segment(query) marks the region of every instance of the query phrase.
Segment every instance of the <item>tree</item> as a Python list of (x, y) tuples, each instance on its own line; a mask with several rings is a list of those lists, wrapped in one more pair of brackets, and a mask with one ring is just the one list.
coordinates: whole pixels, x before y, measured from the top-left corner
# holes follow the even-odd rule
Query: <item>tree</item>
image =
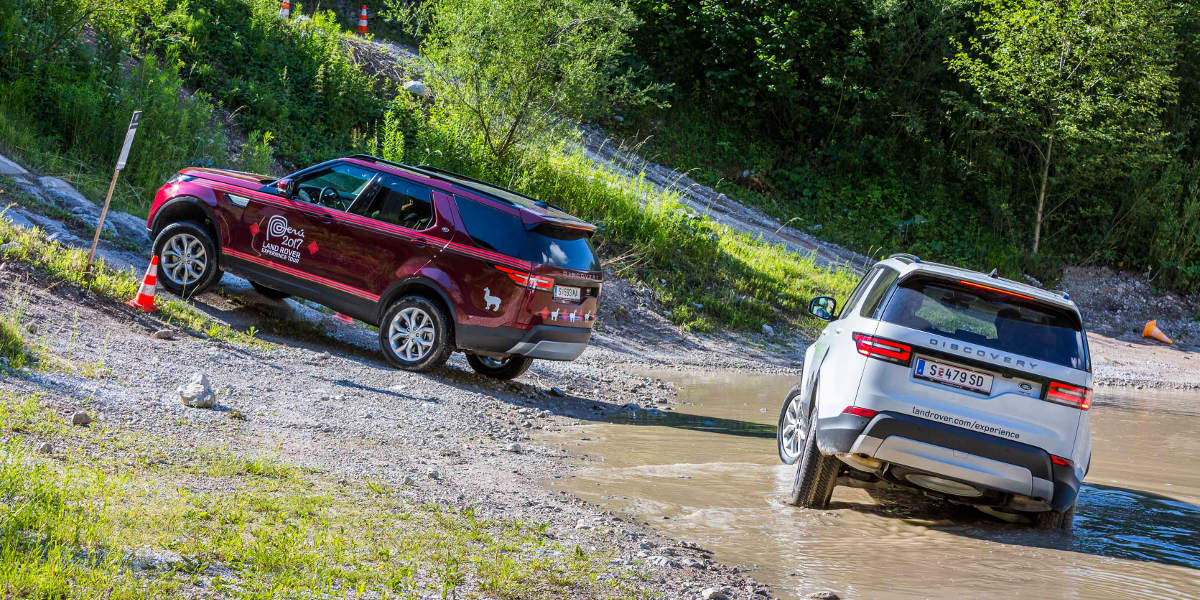
[(974, 88), (982, 104), (981, 112), (993, 131), (1032, 147), (1034, 159), (1029, 165), (1034, 186), (1033, 255), (1039, 250), (1044, 222), (1072, 196), (1062, 193), (1055, 206), (1047, 209), (1047, 199), (1054, 194), (1055, 172), (1088, 171), (1091, 175), (1112, 176), (1133, 171), (1153, 160), (1166, 135), (1161, 122), (1162, 108), (1175, 98), (1176, 83), (1171, 74), (1172, 43), (1172, 9), (1166, 0), (982, 0), (980, 11), (972, 15), (979, 33), (964, 43), (954, 40), (958, 52), (948, 60), (948, 67)]
[(496, 160), (509, 160), (517, 146), (564, 131), (569, 123), (615, 100), (644, 100), (644, 91), (634, 87), (629, 73), (619, 70), (619, 62), (629, 41), (628, 33), (638, 22), (624, 5), (608, 0), (557, 0), (553, 2), (529, 2), (525, 0), (436, 0), (426, 7), (430, 18), (421, 51), (429, 64), (427, 77), (438, 100), (438, 109), (451, 111), (457, 130), (478, 140)]

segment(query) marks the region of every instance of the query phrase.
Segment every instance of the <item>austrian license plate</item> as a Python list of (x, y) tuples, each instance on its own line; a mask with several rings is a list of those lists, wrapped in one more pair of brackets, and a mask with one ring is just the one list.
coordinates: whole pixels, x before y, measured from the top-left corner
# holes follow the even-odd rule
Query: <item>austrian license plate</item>
[(965, 389), (985, 394), (990, 394), (993, 382), (993, 375), (942, 362), (930, 360), (918, 357), (915, 362), (913, 372), (914, 377), (936, 382), (946, 385)]
[(556, 285), (554, 288), (554, 297), (566, 300), (579, 301), (581, 298), (581, 287), (561, 286)]

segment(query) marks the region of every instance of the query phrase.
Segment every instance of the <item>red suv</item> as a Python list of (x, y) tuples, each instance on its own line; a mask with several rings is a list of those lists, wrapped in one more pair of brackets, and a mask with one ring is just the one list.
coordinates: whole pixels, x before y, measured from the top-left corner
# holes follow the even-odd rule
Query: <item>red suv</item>
[(412, 167), (361, 154), (315, 165), (280, 180), (231, 170), (184, 168), (157, 192), (147, 223), (160, 264), (160, 283), (181, 297), (197, 294), (217, 282), (224, 269), (249, 279), (258, 291), (273, 298), (298, 295), (379, 327), (380, 344), (386, 357), (399, 368), (422, 372), (442, 365), (453, 350), (463, 350), (476, 372), (505, 380), (523, 374), (533, 359), (574, 360), (586, 348), (596, 316), (602, 273), (590, 240), (596, 226), (577, 219), (550, 204), (467, 177), (428, 166)]

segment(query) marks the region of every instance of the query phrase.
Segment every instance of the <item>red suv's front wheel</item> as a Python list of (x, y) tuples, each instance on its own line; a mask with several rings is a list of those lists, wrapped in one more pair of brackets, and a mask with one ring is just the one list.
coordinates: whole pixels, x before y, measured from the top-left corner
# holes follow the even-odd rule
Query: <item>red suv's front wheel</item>
[(442, 310), (433, 302), (423, 296), (406, 296), (394, 303), (385, 314), (379, 330), (381, 348), (390, 362), (399, 368), (412, 371), (426, 371), (440, 366), (445, 363), (452, 349), (448, 337), (447, 320)]

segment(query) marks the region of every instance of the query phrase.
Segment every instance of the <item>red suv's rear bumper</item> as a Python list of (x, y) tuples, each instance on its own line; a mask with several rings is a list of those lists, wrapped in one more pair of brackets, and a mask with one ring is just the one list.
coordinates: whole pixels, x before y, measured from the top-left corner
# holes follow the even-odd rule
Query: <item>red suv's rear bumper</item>
[(462, 349), (507, 354), (515, 354), (540, 359), (569, 361), (578, 357), (587, 347), (591, 334), (591, 328), (538, 325), (528, 329), (522, 329), (510, 327), (487, 327), (465, 326), (460, 324), (457, 329), (457, 345)]

